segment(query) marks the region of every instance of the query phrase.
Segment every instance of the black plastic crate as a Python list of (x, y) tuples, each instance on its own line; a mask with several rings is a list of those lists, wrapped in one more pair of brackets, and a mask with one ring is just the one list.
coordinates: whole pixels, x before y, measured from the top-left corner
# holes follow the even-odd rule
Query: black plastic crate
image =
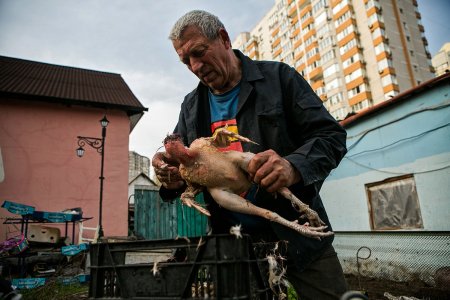
[[(266, 272), (260, 272), (267, 264), (266, 259), (257, 259), (254, 254), (252, 240), (246, 235), (239, 239), (232, 235), (212, 235), (201, 238), (170, 240), (136, 241), (132, 242), (92, 244), (90, 249), (91, 259), (91, 277), (89, 293), (90, 298), (162, 299), (270, 299)], [(134, 264), (127, 263), (126, 259), (130, 253), (146, 253), (154, 257), (153, 262), (138, 263)], [(159, 271), (154, 275), (155, 260)], [(160, 260), (162, 252), (165, 260)]]

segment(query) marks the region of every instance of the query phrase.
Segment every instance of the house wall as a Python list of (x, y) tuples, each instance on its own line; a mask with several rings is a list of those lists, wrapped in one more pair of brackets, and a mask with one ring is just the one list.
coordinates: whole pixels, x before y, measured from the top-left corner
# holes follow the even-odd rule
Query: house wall
[(135, 190), (138, 185), (141, 190), (144, 187), (149, 190), (158, 190), (159, 188), (151, 183), (148, 179), (141, 175), (138, 177), (129, 184), (128, 189), (128, 200), (130, 204), (134, 204), (135, 200), (134, 193), (135, 195)]
[[(84, 217), (94, 217), (84, 224), (89, 227), (98, 225), (101, 156), (96, 150), (86, 145), (83, 158), (76, 157), (77, 136), (101, 137), (101, 127), (99, 121), (104, 115), (105, 111), (100, 109), (23, 101), (8, 99), (0, 99), (0, 149), (3, 162), (4, 178), (0, 177), (0, 201), (8, 200), (34, 206), (41, 211), (60, 211), (67, 208), (82, 207)], [(111, 110), (106, 113), (110, 122), (107, 128), (105, 147), (103, 203), (103, 227), (105, 235), (127, 235), (128, 152), (130, 124), (126, 112)], [(2, 220), (0, 227), (0, 239), (6, 238), (6, 234), (14, 230), (10, 225), (4, 225)], [(4, 209), (0, 209), (0, 217), (13, 216)]]
[[(435, 86), (418, 94), (414, 94), (401, 103), (386, 109), (361, 121), (351, 124), (346, 128), (348, 133), (347, 144), (349, 151), (339, 166), (324, 183), (321, 194), (331, 222), (335, 231), (371, 231), (368, 202), (365, 184), (379, 181), (404, 174), (414, 174), (422, 217), (424, 227), (424, 231), (450, 231), (450, 164), (450, 129), (449, 125), (450, 107), (449, 87), (448, 83)], [(373, 128), (386, 124), (377, 129)]]

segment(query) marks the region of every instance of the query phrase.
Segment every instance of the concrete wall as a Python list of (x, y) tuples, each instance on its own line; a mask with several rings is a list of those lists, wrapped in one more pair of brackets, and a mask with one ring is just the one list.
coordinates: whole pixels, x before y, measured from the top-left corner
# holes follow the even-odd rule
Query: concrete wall
[[(85, 224), (89, 227), (98, 225), (98, 216), (100, 185), (100, 170), (101, 156), (96, 150), (88, 146), (82, 159), (76, 156), (77, 136), (101, 137), (101, 127), (99, 121), (104, 115), (105, 111), (100, 109), (21, 101), (14, 99), (0, 99), (0, 146), (3, 162), (4, 178), (0, 177), (0, 201), (8, 200), (34, 206), (41, 211), (60, 211), (67, 208), (82, 207), (85, 216), (94, 217)], [(110, 122), (107, 128), (104, 169), (103, 224), (105, 235), (127, 235), (128, 156), (129, 134), (130, 123), (126, 113), (121, 111), (107, 111), (107, 117)], [(0, 241), (6, 237), (6, 233), (15, 229), (3, 224), (3, 218), (0, 227)], [(0, 208), (0, 217), (13, 216), (4, 209)]]
[(418, 94), (414, 94), (397, 105), (391, 106), (359, 122), (351, 123), (346, 128), (348, 133), (347, 146), (350, 150), (337, 169), (333, 171), (324, 184), (321, 194), (332, 224), (335, 231), (371, 231), (368, 202), (365, 184), (381, 181), (388, 178), (399, 176), (403, 174), (414, 174), (424, 228), (423, 231), (450, 231), (450, 116), (450, 88), (447, 80), (445, 84), (435, 86)]

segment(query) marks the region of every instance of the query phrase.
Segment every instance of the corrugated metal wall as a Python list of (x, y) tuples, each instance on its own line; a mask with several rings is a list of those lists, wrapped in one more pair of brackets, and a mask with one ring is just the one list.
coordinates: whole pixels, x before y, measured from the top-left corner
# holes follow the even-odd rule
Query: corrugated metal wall
[[(135, 231), (138, 235), (150, 240), (161, 239), (167, 239), (179, 237), (193, 237), (205, 235), (208, 229), (208, 222), (207, 217), (201, 214), (196, 210), (181, 204), (179, 198), (175, 199), (172, 203), (164, 202), (160, 197), (158, 191), (152, 190), (144, 190), (136, 189), (134, 194), (135, 200), (134, 225)], [(201, 194), (196, 197), (196, 201), (204, 204), (203, 195)]]
[(450, 267), (450, 232), (431, 232), (417, 231), (407, 232), (394, 231), (392, 232), (335, 232), (335, 239), (333, 244), (346, 274), (351, 274), (374, 278), (381, 278), (398, 281), (408, 281), (414, 278), (419, 278), (423, 281), (428, 283), (434, 286), (434, 276), (436, 271), (441, 268)]

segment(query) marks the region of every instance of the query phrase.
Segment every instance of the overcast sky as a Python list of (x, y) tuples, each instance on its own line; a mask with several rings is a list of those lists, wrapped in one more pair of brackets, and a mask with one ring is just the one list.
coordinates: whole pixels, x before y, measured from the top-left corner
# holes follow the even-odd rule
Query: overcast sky
[[(0, 55), (121, 74), (136, 96), (148, 110), (130, 135), (130, 149), (150, 158), (162, 144), (164, 136), (173, 130), (177, 120), (180, 106), (184, 96), (196, 86), (198, 80), (179, 61), (167, 37), (173, 23), (186, 12), (195, 9), (203, 9), (218, 15), (229, 31), (232, 41), (241, 31), (250, 31), (274, 4), (275, 0), (147, 0), (74, 0), (70, 1), (50, 0), (0, 0)], [(450, 42), (450, 26), (448, 20), (450, 13), (450, 0), (418, 0), (419, 6), (431, 55), (436, 54), (445, 42)]]

